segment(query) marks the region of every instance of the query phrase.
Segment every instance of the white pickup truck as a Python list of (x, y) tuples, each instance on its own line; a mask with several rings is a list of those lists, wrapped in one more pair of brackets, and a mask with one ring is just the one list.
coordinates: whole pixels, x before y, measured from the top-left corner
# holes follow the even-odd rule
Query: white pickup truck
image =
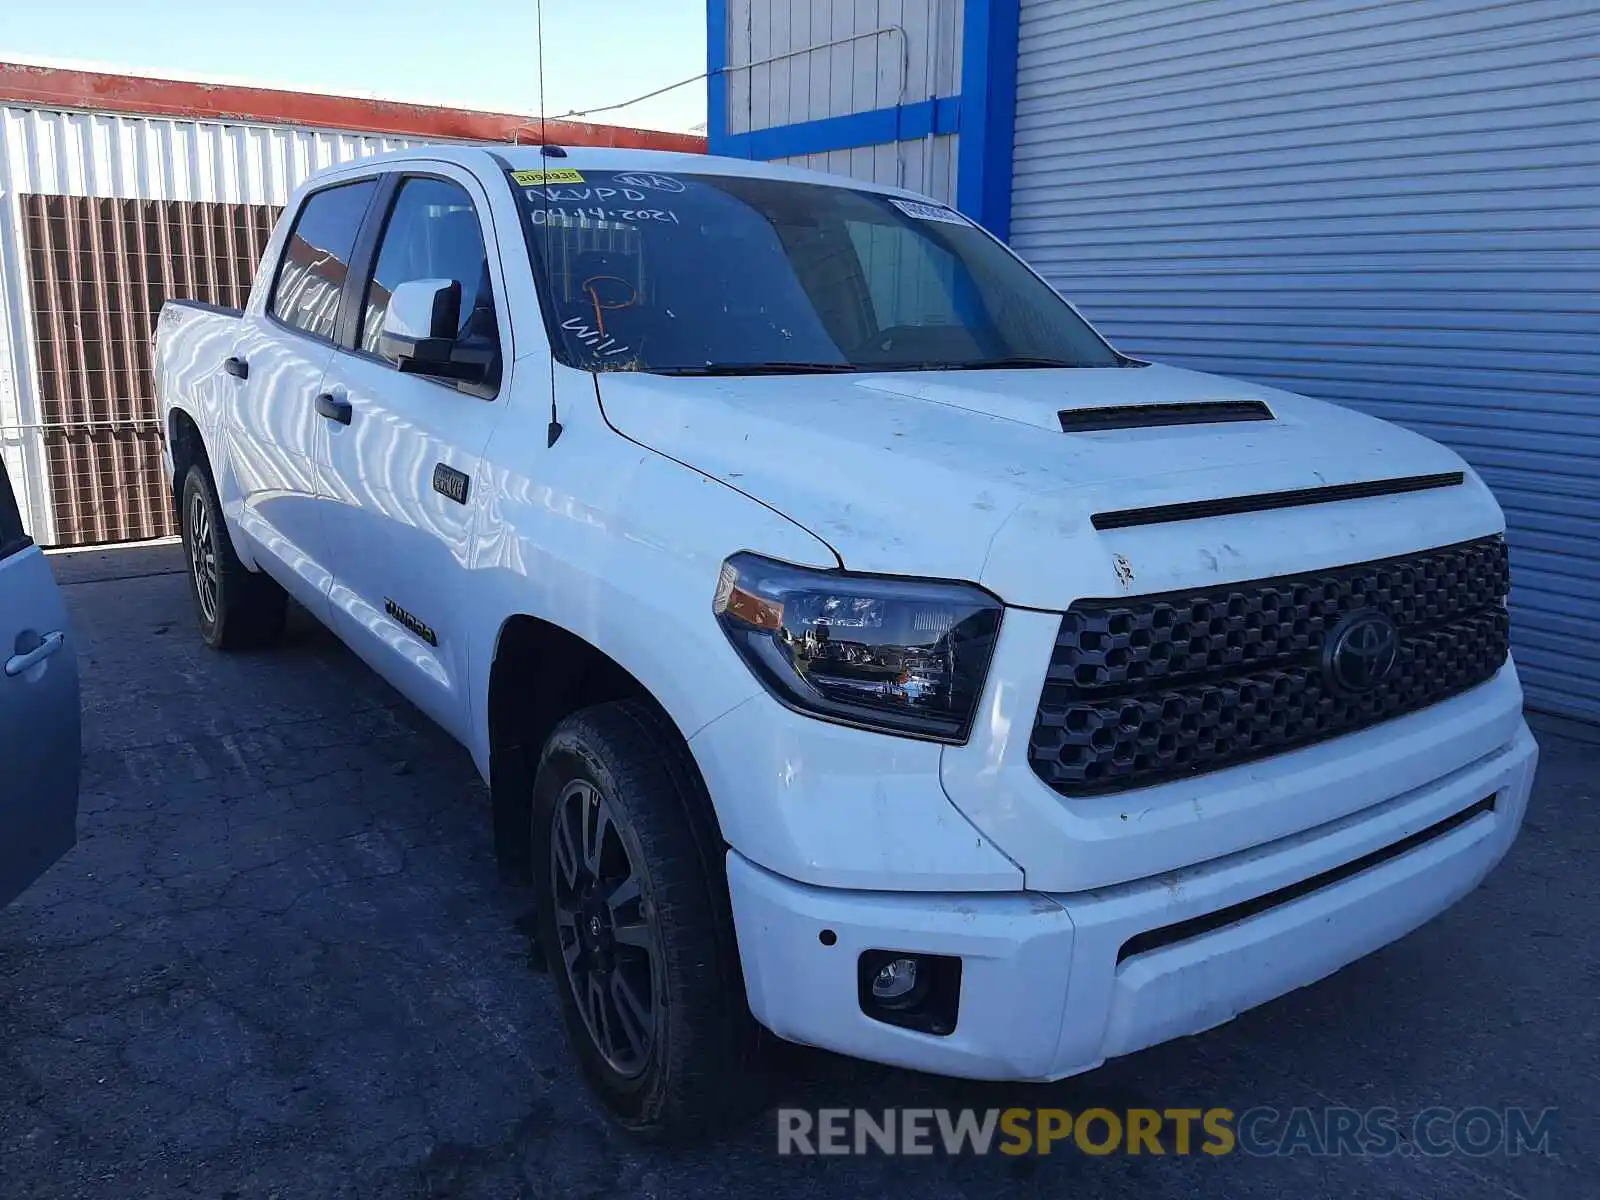
[(223, 650), (271, 642), (293, 597), (470, 751), (490, 787), (501, 868), (535, 887), (539, 927), (577, 1057), (612, 1112), (641, 1131), (693, 1130), (725, 1103), (758, 1030), (867, 1059), (977, 1079), (1049, 1080), (1220, 1022), (1387, 944), (1463, 897), (1505, 853), (1521, 823), (1537, 759), (1509, 651), (1504, 520), (1489, 489), (1452, 451), (1331, 403), (1125, 357), (1003, 245), (951, 209), (905, 191), (744, 161), (600, 149), (425, 148), (346, 164), (301, 187), (277, 227), (243, 314), (170, 302), (157, 332), (169, 460), (204, 638)]

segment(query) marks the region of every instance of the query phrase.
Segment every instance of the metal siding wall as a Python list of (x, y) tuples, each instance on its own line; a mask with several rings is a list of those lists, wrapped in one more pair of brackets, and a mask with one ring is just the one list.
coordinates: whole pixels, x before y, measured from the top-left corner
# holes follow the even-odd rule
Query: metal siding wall
[(959, 135), (940, 135), (929, 139), (786, 157), (775, 161), (785, 165), (843, 175), (870, 182), (907, 187), (923, 192), (947, 204), (955, 204)]
[(242, 308), (280, 208), (275, 206), (26, 194), (21, 197), (32, 294), (43, 440), (48, 466), (56, 545), (80, 545), (153, 538), (177, 533), (168, 485), (162, 469), (159, 407), (153, 377), (153, 336), (162, 303), (172, 297)]
[[(728, 0), (729, 76), (728, 132), (737, 133), (892, 107), (960, 92), (960, 36), (964, 0)], [(877, 29), (891, 31), (845, 44), (811, 50), (806, 49)], [(778, 61), (739, 70), (739, 64), (758, 63), (780, 55)]]
[[(319, 168), (412, 144), (404, 139), (275, 126), (184, 121), (0, 106), (0, 447), (17, 488), (29, 530), (42, 544), (55, 544), (60, 532), (54, 517), (45, 426), (63, 424), (46, 416), (39, 385), (42, 364), (36, 361), (37, 329), (31, 302), (35, 283), (28, 261), (22, 196), (29, 194), (282, 206), (295, 186)], [(76, 397), (118, 413), (130, 397), (108, 395)], [(154, 418), (138, 417), (127, 428), (146, 428), (144, 444), (156, 445), (148, 431), (159, 426)], [(140, 504), (137, 483), (127, 492), (129, 504)]]
[(1600, 323), (1600, 156), (1600, 32), (1593, 0), (1416, 0), (1378, 5), (1359, 0), (1190, 4), (1170, 0), (1023, 0), (1014, 180), (1013, 244), (1125, 348), (1177, 363), (1256, 379), (1337, 401), (1401, 422), (1459, 449), (1494, 488), (1507, 512), (1514, 565), (1513, 620), (1518, 661), (1533, 704), (1559, 712), (1600, 719), (1600, 414), (1600, 357), (1594, 350)]
[[(727, 52), (732, 69), (726, 75), (727, 133), (733, 136), (866, 113), (877, 114), (961, 93), (963, 0), (726, 0)], [(936, 132), (847, 149), (783, 155), (774, 161), (922, 191), (954, 205), (957, 134)], [(899, 116), (885, 121), (880, 133), (901, 132)], [(885, 31), (832, 47), (825, 44), (876, 30)]]

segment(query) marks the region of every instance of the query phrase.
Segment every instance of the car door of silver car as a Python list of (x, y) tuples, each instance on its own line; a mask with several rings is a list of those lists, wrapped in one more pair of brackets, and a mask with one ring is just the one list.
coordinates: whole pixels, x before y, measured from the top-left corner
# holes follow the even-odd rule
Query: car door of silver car
[(75, 845), (81, 755), (79, 691), (75, 649), (64, 606), (47, 559), (24, 533), (4, 464), (0, 459), (0, 904), (8, 903)]

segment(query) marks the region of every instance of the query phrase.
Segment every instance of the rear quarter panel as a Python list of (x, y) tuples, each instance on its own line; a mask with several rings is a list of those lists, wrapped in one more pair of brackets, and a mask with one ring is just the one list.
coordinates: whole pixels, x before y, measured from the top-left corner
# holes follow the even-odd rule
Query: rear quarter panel
[[(221, 492), (228, 469), (223, 426), (225, 386), (233, 381), (221, 369), (222, 363), (232, 352), (243, 327), (238, 313), (170, 301), (163, 306), (156, 333), (155, 356), (156, 385), (162, 408), (163, 426), (168, 438), (167, 465), (171, 471), (171, 441), (174, 413), (186, 413), (200, 429)], [(182, 480), (174, 480), (175, 487), (181, 487)]]

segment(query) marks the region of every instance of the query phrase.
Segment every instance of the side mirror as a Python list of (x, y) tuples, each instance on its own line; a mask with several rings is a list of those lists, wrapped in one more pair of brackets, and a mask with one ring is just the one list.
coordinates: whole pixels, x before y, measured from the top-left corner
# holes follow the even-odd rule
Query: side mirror
[(390, 296), (378, 343), (379, 355), (396, 363), (401, 371), (428, 374), (454, 375), (452, 355), (460, 322), (462, 286), (458, 281), (436, 278), (405, 281), (396, 287)]

